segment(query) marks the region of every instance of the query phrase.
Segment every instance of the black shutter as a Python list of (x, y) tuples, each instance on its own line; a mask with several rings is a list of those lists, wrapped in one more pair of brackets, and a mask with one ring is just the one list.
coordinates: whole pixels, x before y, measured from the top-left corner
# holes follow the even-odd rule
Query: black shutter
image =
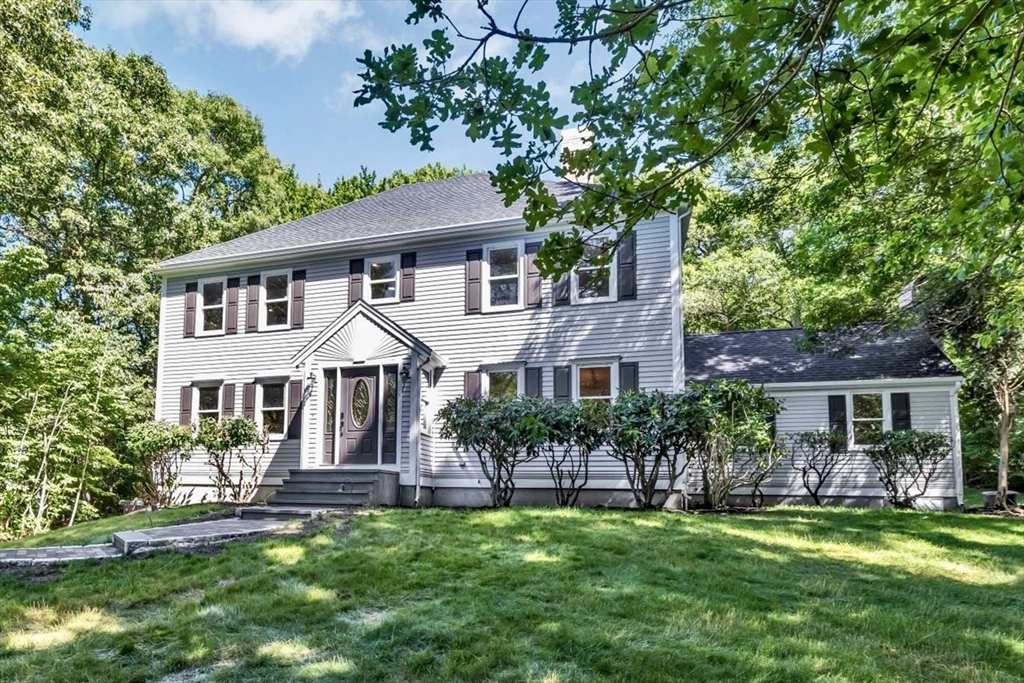
[(415, 274), (417, 262), (417, 256), (416, 252), (401, 253), (400, 301), (404, 302), (410, 302), (415, 300)]
[(246, 418), (255, 421), (255, 411), (256, 383), (246, 383), (243, 387), (242, 416)]
[(828, 398), (829, 422), (829, 430), (835, 434), (847, 435), (847, 407), (845, 395), (830, 395)]
[(625, 363), (619, 362), (619, 394), (629, 391), (639, 391), (638, 363), (634, 362)]
[(482, 394), (482, 390), (481, 377), (482, 373), (478, 372), (466, 372), (464, 376), (464, 396), (468, 398), (480, 398)]
[(364, 263), (364, 259), (350, 259), (349, 278), (349, 305), (351, 306), (357, 301), (363, 298)]
[(191, 385), (180, 387), (180, 402), (179, 425), (190, 425), (192, 416), (192, 401), (193, 389)]
[(226, 310), (225, 334), (236, 334), (238, 323), (238, 292), (240, 284), (240, 278), (235, 277), (227, 279)]
[(892, 421), (892, 429), (895, 431), (912, 429), (910, 406), (910, 393), (892, 393), (890, 397)]
[(637, 299), (636, 268), (636, 233), (631, 231), (620, 243), (617, 252), (617, 279), (618, 299)]
[(567, 401), (572, 399), (571, 386), (571, 367), (568, 366), (554, 367), (554, 396), (555, 400)]
[(767, 417), (770, 437), (773, 442), (777, 441), (777, 415), (772, 414)]
[(529, 243), (525, 245), (526, 265), (526, 289), (525, 306), (528, 308), (538, 308), (542, 306), (542, 279), (539, 271), (535, 263), (536, 256), (542, 244), (538, 243)]
[(552, 289), (553, 301), (554, 305), (565, 305), (570, 303), (570, 296), (571, 278), (570, 273), (566, 273), (553, 283)]
[(288, 391), (288, 415), (287, 438), (292, 439), (301, 437), (302, 417), (302, 412), (301, 408), (302, 400), (302, 380), (290, 380), (287, 385)]
[(234, 415), (235, 401), (235, 384), (225, 383), (222, 387), (221, 415), (225, 417), (229, 417)]
[(525, 369), (525, 395), (532, 397), (542, 397), (542, 385), (543, 369), (539, 367), (529, 367)]
[(482, 249), (475, 249), (466, 251), (465, 284), (465, 313), (470, 314), (482, 313), (482, 270), (481, 266), (482, 254)]
[(185, 298), (184, 325), (183, 336), (187, 338), (195, 336), (196, 309), (198, 286), (198, 282), (192, 282), (185, 285)]
[(247, 278), (246, 326), (246, 333), (258, 332), (259, 308), (260, 280), (260, 275), (253, 275)]
[(306, 278), (306, 270), (295, 270), (292, 274), (291, 301), (291, 329), (302, 329), (304, 325), (304, 294)]

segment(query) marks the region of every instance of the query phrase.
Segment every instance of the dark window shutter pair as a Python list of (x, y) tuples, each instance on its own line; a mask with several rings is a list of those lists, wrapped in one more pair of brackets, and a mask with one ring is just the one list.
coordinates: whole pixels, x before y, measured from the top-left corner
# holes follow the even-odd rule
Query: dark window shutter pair
[(306, 270), (295, 270), (292, 274), (291, 299), (291, 329), (302, 329), (304, 326), (304, 298), (306, 275)]
[(354, 303), (363, 298), (363, 287), (365, 262), (362, 258), (350, 260), (349, 275), (349, 306), (353, 305)]
[(540, 272), (535, 263), (535, 260), (542, 243), (530, 243), (525, 245), (526, 275), (525, 306), (528, 308), (538, 308), (542, 306), (542, 280)]
[(632, 231), (620, 242), (617, 252), (617, 292), (619, 300), (637, 299), (636, 266), (636, 233)]
[(198, 282), (191, 282), (185, 284), (185, 312), (183, 336), (187, 338), (195, 336), (196, 313), (198, 286)]
[(292, 380), (288, 382), (288, 415), (287, 438), (291, 439), (300, 438), (302, 425), (302, 401), (303, 385), (302, 380)]
[(912, 429), (910, 404), (910, 393), (891, 393), (890, 397), (892, 424), (892, 429), (895, 431), (908, 430)]
[(638, 363), (634, 362), (619, 362), (619, 394), (631, 391), (639, 391), (639, 370)]
[(222, 385), (221, 410), (222, 416), (229, 417), (234, 415), (235, 401), (235, 384), (226, 384)]
[(238, 307), (240, 278), (235, 277), (227, 279), (226, 308), (225, 334), (236, 334), (238, 325)]
[(252, 275), (247, 277), (246, 299), (246, 333), (257, 332), (258, 328), (260, 280), (260, 275)]
[(466, 372), (464, 375), (464, 397), (475, 399), (482, 397), (482, 372)]
[(401, 274), (400, 272), (399, 293), (400, 301), (405, 302), (411, 302), (415, 300), (415, 274), (417, 262), (417, 256), (415, 251), (401, 254), (400, 258)]
[(465, 284), (465, 313), (470, 314), (477, 314), (482, 313), (482, 249), (475, 249), (466, 251)]

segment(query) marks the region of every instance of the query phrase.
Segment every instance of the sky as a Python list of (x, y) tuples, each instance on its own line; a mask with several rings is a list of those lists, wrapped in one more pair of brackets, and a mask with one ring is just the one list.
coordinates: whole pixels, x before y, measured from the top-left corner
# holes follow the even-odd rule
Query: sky
[[(391, 133), (377, 126), (383, 108), (373, 105), (355, 109), (353, 92), (359, 85), (357, 58), (368, 49), (376, 53), (392, 43), (419, 42), (436, 26), (429, 24), (411, 28), (404, 23), (410, 7), (407, 0), (84, 0), (92, 11), (91, 28), (80, 33), (90, 45), (149, 54), (162, 64), (175, 86), (204, 93), (215, 92), (232, 96), (263, 121), (268, 149), (285, 163), (294, 166), (301, 179), (330, 185), (337, 177), (352, 175), (364, 166), (383, 175), (398, 169), (410, 170), (432, 162), (485, 171), (499, 163), (502, 157), (486, 143), (471, 143), (456, 122), (440, 129), (432, 154), (410, 145), (407, 131)], [(557, 78), (548, 80), (555, 104), (569, 105), (569, 85), (585, 73), (585, 61), (564, 53), (554, 55), (548, 67)], [(475, 0), (445, 0), (445, 6), (460, 28), (480, 26)], [(528, 14), (533, 26), (553, 25), (553, 0), (533, 0)], [(519, 10), (518, 0), (491, 0), (498, 18)], [(511, 42), (496, 45), (491, 49), (512, 53)]]

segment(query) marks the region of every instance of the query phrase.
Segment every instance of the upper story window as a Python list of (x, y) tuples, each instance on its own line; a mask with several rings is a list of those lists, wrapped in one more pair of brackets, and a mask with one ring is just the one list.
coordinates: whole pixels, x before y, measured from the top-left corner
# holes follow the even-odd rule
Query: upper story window
[(368, 260), (369, 300), (379, 303), (393, 302), (398, 300), (398, 280), (400, 272), (398, 256), (387, 257)]
[(524, 248), (522, 242), (512, 242), (485, 246), (482, 273), (484, 311), (510, 310), (522, 308), (523, 281), (523, 254)]
[(615, 363), (603, 363), (595, 362), (575, 366), (575, 395), (580, 400), (589, 400), (609, 402), (618, 394), (618, 371)]
[(268, 435), (283, 437), (285, 433), (285, 383), (262, 383), (261, 388), (260, 413), (261, 425)]
[(222, 278), (213, 280), (201, 280), (198, 284), (198, 297), (197, 308), (199, 312), (199, 319), (198, 334), (216, 334), (224, 332), (226, 299), (225, 294), (225, 282)]
[(221, 386), (198, 386), (197, 421), (208, 420), (217, 421), (220, 419), (221, 409), (220, 401), (221, 391)]
[(272, 329), (287, 328), (289, 324), (290, 305), (289, 301), (291, 281), (291, 276), (288, 271), (266, 273), (262, 274), (262, 283), (261, 294), (263, 298), (260, 317), (261, 329)]
[(582, 259), (572, 273), (572, 303), (592, 303), (612, 301), (616, 300), (617, 284), (617, 256), (613, 253), (610, 259), (607, 258), (607, 251), (613, 244), (607, 241), (597, 245), (590, 244), (586, 245)]
[(885, 427), (885, 421), (883, 395), (879, 393), (852, 394), (852, 428), (853, 442), (855, 446), (868, 446), (880, 443)]

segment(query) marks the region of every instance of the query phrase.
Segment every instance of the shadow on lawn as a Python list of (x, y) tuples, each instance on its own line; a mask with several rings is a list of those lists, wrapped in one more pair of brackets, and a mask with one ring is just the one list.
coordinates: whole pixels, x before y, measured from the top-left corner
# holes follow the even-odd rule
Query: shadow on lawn
[[(1024, 602), (1022, 527), (1000, 519), (980, 525), (960, 516), (803, 509), (736, 517), (527, 510), (486, 512), (400, 511), (358, 519), (351, 537), (330, 534), (236, 546), (217, 557), (200, 559), (166, 557), (94, 567), (90, 579), (67, 577), (49, 586), (20, 587), (19, 605), (8, 604), (0, 619), (22, 629), (35, 619), (58, 624), (88, 610), (107, 629), (32, 640), (33, 647), (14, 647), (9, 635), (0, 650), (0, 678), (56, 680), (46, 662), (82, 662), (110, 680), (194, 680), (355, 680), (746, 681), (883, 680), (932, 681), (955, 680), (1018, 681), (1024, 654), (1018, 623)], [(87, 589), (114, 578), (117, 571), (128, 587), (117, 595)], [(31, 615), (42, 603), (66, 614)], [(970, 531), (984, 540), (975, 543), (960, 536)], [(159, 588), (138, 585), (159, 576)]]

